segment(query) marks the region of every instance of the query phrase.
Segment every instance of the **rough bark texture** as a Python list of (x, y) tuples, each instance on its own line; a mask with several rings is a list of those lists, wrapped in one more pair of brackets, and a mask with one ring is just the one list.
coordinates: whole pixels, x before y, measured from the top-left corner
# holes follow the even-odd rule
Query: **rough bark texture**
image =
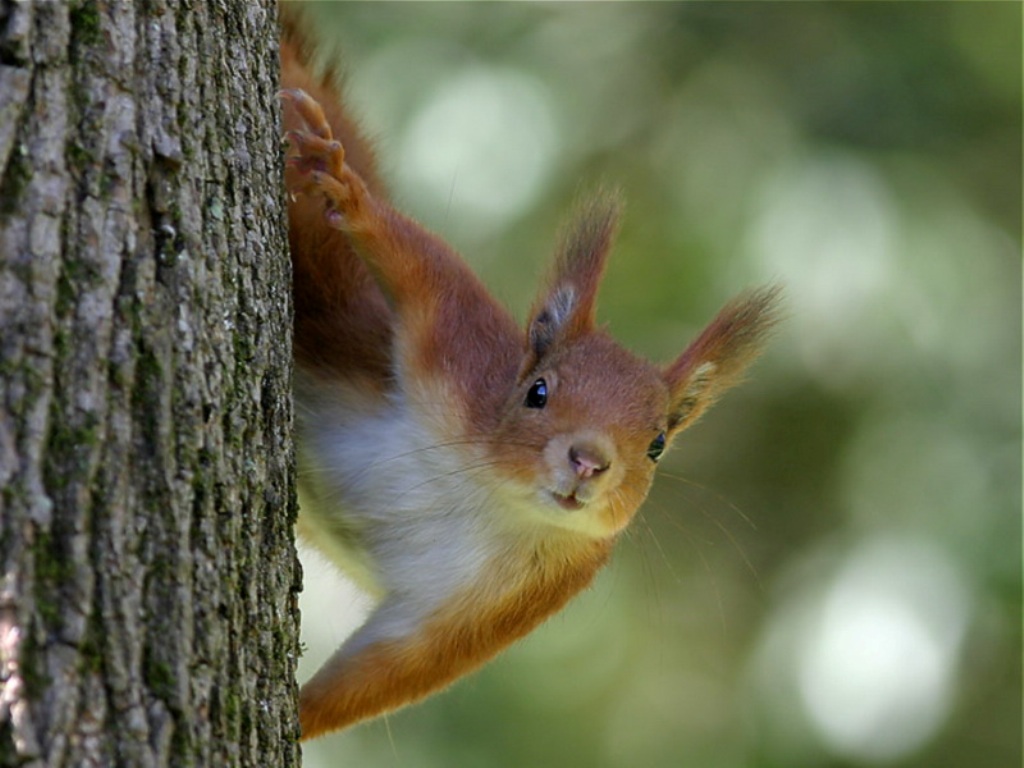
[(0, 645), (0, 766), (285, 766), (298, 764), (294, 679), (299, 572), (291, 537), (294, 512), (290, 398), (290, 293), (280, 176), (276, 8), (272, 0), (53, 2), (0, 0)]

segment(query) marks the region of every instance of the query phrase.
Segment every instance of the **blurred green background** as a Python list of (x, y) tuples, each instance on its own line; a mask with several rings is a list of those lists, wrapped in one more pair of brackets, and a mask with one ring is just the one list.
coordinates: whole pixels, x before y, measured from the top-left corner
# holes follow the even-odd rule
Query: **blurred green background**
[[(398, 205), (450, 240), (521, 317), (552, 248), (559, 223), (575, 196), (604, 182), (623, 189), (627, 215), (602, 294), (601, 316), (624, 344), (655, 359), (671, 360), (728, 297), (744, 287), (778, 279), (786, 287), (788, 319), (749, 379), (682, 438), (664, 461), (650, 498), (598, 583), (565, 611), (482, 671), (428, 702), (304, 747), (307, 766), (694, 768), (869, 766), (1005, 768), (1021, 764), (1021, 5), (1016, 3), (866, 3), (456, 4), (313, 4), (326, 51), (342, 54), (352, 102), (376, 144)], [(307, 558), (304, 677), (339, 643), (362, 608), (314, 557)]]

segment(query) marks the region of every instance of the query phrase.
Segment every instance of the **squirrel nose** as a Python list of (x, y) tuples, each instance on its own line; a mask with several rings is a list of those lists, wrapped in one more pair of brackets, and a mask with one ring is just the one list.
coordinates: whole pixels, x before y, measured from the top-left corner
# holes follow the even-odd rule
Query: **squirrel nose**
[(600, 450), (592, 446), (572, 445), (569, 449), (569, 459), (577, 478), (585, 479), (601, 473), (608, 469), (611, 463)]

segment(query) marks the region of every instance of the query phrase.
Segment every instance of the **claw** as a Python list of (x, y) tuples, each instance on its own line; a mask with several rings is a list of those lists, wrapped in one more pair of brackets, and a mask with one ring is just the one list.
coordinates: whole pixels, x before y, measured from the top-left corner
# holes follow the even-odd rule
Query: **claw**
[(325, 221), (328, 226), (335, 229), (350, 230), (354, 224), (359, 227), (365, 215), (367, 192), (362, 180), (345, 163), (345, 150), (341, 143), (333, 138), (332, 130), (318, 102), (300, 89), (284, 89), (278, 93), (279, 98), (292, 106), (304, 124), (304, 128), (286, 131), (284, 138), (294, 152), (286, 158), (286, 178), (289, 192), (294, 195), (321, 195), (325, 202)]
[(321, 138), (330, 140), (332, 136), (331, 128), (319, 103), (303, 90), (297, 89), (283, 89), (278, 92), (278, 97), (285, 103), (290, 103), (292, 107), (298, 114), (312, 133)]

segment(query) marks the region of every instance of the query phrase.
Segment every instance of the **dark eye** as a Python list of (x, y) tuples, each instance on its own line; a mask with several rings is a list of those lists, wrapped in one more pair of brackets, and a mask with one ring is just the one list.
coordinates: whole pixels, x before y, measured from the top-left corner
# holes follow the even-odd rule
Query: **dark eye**
[(666, 438), (664, 433), (660, 433), (650, 444), (647, 450), (647, 455), (652, 461), (657, 462), (663, 454), (666, 443)]
[(546, 405), (547, 397), (547, 385), (544, 379), (542, 378), (535, 381), (527, 392), (525, 403), (526, 407), (540, 409)]

